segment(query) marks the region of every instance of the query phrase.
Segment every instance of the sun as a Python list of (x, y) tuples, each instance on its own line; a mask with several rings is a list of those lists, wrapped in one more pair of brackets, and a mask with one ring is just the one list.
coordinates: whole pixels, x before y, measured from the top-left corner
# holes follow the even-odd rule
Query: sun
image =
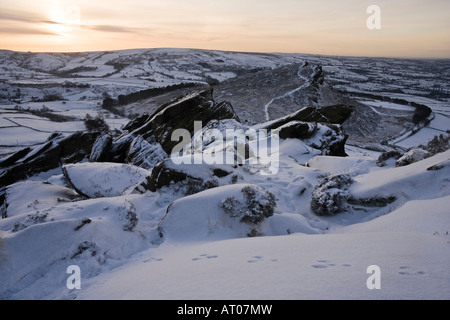
[(50, 19), (48, 23), (50, 31), (55, 34), (62, 35), (66, 34), (74, 29), (80, 28), (81, 22), (81, 18), (80, 9), (77, 5), (72, 5), (65, 8), (58, 7), (53, 9), (50, 14)]

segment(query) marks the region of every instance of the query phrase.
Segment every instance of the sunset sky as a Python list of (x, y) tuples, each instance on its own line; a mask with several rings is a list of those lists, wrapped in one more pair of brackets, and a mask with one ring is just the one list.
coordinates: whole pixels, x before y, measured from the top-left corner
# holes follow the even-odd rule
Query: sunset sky
[[(0, 0), (0, 48), (19, 51), (32, 51), (63, 52), (113, 50), (120, 49), (173, 47), (262, 52), (289, 52), (336, 55), (434, 58), (450, 58), (450, 0), (317, 0), (313, 1), (295, 0), (158, 0), (128, 0), (124, 1), (108, 0)], [(371, 14), (365, 12), (371, 4), (380, 7), (381, 29), (369, 29), (366, 23)]]

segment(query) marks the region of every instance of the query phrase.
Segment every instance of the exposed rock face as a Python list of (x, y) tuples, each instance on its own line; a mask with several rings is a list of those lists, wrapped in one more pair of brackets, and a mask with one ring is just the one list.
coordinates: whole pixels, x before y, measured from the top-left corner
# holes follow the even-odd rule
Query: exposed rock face
[(410, 164), (424, 159), (430, 156), (429, 152), (423, 149), (419, 148), (413, 148), (405, 153), (405, 154), (398, 159), (396, 160), (395, 164), (397, 167), (409, 165)]
[(165, 159), (154, 167), (150, 176), (147, 177), (135, 190), (142, 193), (148, 190), (154, 192), (166, 186), (177, 185), (177, 189), (183, 189), (182, 192), (186, 195), (193, 194), (201, 191), (219, 186), (219, 179), (229, 176), (233, 171), (233, 167), (225, 165), (191, 164), (185, 164), (175, 165), (172, 161), (172, 159)]
[(155, 142), (154, 143), (150, 143), (146, 140), (140, 135), (133, 139), (130, 145), (127, 156), (127, 162), (136, 166), (138, 166), (148, 170), (150, 170), (158, 163), (162, 161), (168, 157), (167, 153), (163, 150), (160, 144)]
[(280, 138), (284, 139), (291, 138), (295, 138), (303, 140), (309, 146), (322, 151), (322, 155), (339, 156), (346, 156), (345, 148), (345, 144), (347, 137), (341, 125), (326, 124), (297, 121), (292, 121), (278, 128)]
[(162, 106), (152, 115), (143, 114), (134, 119), (124, 126), (125, 133), (112, 142), (110, 153), (110, 160), (114, 162), (127, 162), (150, 169), (169, 155), (172, 151), (173, 147), (179, 143), (179, 141), (172, 141), (172, 132), (177, 129), (184, 129), (188, 131), (192, 137), (194, 133), (194, 122), (198, 121), (202, 122), (202, 126), (206, 125), (210, 120), (232, 119), (239, 120), (230, 103), (226, 102), (216, 103), (213, 98), (213, 87), (208, 87), (194, 92), (174, 100)]
[[(52, 140), (33, 150), (26, 149), (19, 152), (9, 158), (6, 162), (9, 166), (5, 168), (0, 174), (0, 185), (6, 186), (35, 174), (53, 169), (59, 167), (61, 163), (73, 163), (78, 162), (90, 156), (93, 144), (101, 132), (83, 132), (79, 131), (65, 138), (57, 136)], [(18, 159), (20, 154), (22, 157)]]
[[(215, 87), (215, 95), (217, 99), (230, 101), (243, 123), (250, 125), (255, 125), (264, 121), (276, 119), (287, 115), (301, 108), (309, 106), (316, 108), (323, 106), (341, 104), (351, 104), (350, 99), (328, 85), (321, 66), (306, 62), (280, 66), (273, 69), (266, 69), (232, 78), (222, 82)], [(304, 121), (309, 120), (298, 119)]]
[(108, 162), (110, 159), (110, 150), (112, 143), (112, 137), (111, 135), (106, 133), (98, 137), (93, 146), (91, 152), (89, 159), (90, 162)]
[[(171, 153), (172, 148), (179, 142), (171, 140), (171, 133), (176, 129), (187, 129), (192, 135), (194, 132), (194, 121), (201, 121), (204, 125), (210, 120), (214, 119), (218, 120), (223, 119), (234, 119), (239, 120), (230, 103), (226, 102), (216, 103), (213, 98), (213, 88), (211, 87), (197, 91), (168, 104), (163, 106), (141, 126), (130, 133), (135, 136), (140, 135), (147, 140), (153, 135), (158, 143), (160, 143), (163, 149), (167, 153)], [(145, 119), (140, 119), (137, 123), (141, 122)]]
[(274, 129), (292, 121), (315, 122), (319, 122), (331, 124), (342, 124), (349, 118), (353, 111), (353, 108), (349, 106), (341, 104), (341, 105), (324, 106), (320, 108), (312, 107), (306, 107), (299, 110), (289, 115), (269, 122), (258, 127), (269, 129)]

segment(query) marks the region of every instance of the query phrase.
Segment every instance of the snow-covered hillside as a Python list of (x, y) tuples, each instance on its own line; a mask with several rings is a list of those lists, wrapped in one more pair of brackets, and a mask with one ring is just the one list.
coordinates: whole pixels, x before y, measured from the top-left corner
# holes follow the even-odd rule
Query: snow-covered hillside
[[(419, 84), (385, 66), (396, 66), (392, 60), (272, 54), (255, 54), (176, 49), (157, 49), (93, 53), (43, 54), (0, 52), (0, 63), (5, 69), (1, 90), (0, 141), (5, 156), (0, 159), (0, 194), (2, 218), (0, 222), (0, 299), (241, 299), (245, 300), (348, 299), (450, 299), (450, 165), (448, 96), (441, 84), (448, 84), (448, 68), (432, 81), (432, 62), (424, 70), (417, 61), (397, 60), (401, 65), (417, 72)], [(193, 81), (197, 85), (156, 95), (149, 113), (141, 109), (151, 98), (124, 105), (124, 109), (140, 114), (131, 120), (101, 108), (102, 101), (150, 87), (159, 87)], [(109, 128), (87, 132), (83, 124), (85, 114), (101, 112)], [(413, 101), (430, 107), (431, 112), (414, 124), (422, 108), (407, 101)], [(396, 81), (399, 101), (388, 101), (381, 96), (391, 96)], [(169, 139), (180, 128), (182, 140)], [(361, 63), (373, 63), (364, 73)], [(187, 94), (174, 100), (171, 94), (180, 93)]]
[[(125, 192), (121, 195), (83, 200), (71, 189), (65, 187), (60, 174), (18, 183), (8, 189), (8, 217), (0, 222), (3, 241), (1, 272), (2, 299), (400, 299), (450, 299), (449, 214), (448, 210), (450, 183), (449, 151), (405, 167), (395, 168), (378, 168), (372, 156), (360, 154), (361, 150), (354, 150), (351, 157), (337, 159), (331, 170), (351, 175), (355, 181), (348, 191), (355, 197), (381, 197), (387, 195), (399, 197), (396, 201), (384, 207), (352, 205), (344, 212), (332, 217), (319, 217), (310, 212), (309, 201), (315, 185), (325, 173), (319, 156), (313, 157), (309, 167), (299, 166), (293, 158), (291, 140), (281, 144), (280, 172), (275, 176), (245, 175), (245, 184), (236, 184), (210, 189), (184, 198), (169, 188), (142, 195)], [(248, 237), (252, 227), (227, 214), (220, 204), (229, 197), (242, 198), (241, 190), (248, 185), (256, 185), (274, 194), (278, 200), (274, 214), (258, 225), (258, 236)], [(129, 182), (132, 186), (141, 176), (139, 170), (116, 170), (111, 164), (111, 174), (105, 173), (103, 188), (109, 191), (115, 188), (115, 181)], [(77, 264), (81, 271), (81, 289), (68, 290), (66, 267)], [(381, 289), (369, 290), (365, 282), (369, 278), (367, 267), (378, 265), (381, 271)], [(80, 180), (79, 185), (87, 189), (95, 187), (87, 180)], [(444, 163), (439, 170), (428, 170), (432, 165)], [(94, 173), (103, 169), (92, 164)]]

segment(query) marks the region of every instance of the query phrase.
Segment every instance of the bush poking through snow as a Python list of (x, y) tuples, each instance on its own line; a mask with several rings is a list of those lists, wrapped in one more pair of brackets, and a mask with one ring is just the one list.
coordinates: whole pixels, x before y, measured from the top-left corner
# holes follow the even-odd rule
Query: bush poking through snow
[(450, 134), (440, 134), (439, 136), (435, 136), (432, 140), (429, 141), (427, 145), (421, 147), (424, 149), (429, 152), (429, 156), (432, 156), (438, 153), (444, 152), (450, 148)]
[(378, 158), (376, 164), (378, 165), (376, 166), (382, 167), (386, 165), (387, 160), (391, 159), (392, 157), (394, 160), (398, 160), (402, 155), (402, 153), (396, 150), (391, 151), (383, 152)]
[(350, 175), (346, 174), (327, 176), (323, 181), (316, 186), (312, 194), (311, 207), (312, 211), (317, 215), (322, 216), (329, 216), (334, 215), (345, 210), (347, 201), (350, 197), (350, 194), (348, 190), (349, 186), (354, 182)]
[(219, 204), (224, 210), (228, 214), (233, 218), (240, 218), (240, 221), (252, 224), (256, 224), (273, 215), (276, 204), (276, 198), (272, 193), (257, 186), (249, 186), (242, 187), (242, 190), (241, 190), (245, 203), (241, 200), (234, 197), (228, 197)]

